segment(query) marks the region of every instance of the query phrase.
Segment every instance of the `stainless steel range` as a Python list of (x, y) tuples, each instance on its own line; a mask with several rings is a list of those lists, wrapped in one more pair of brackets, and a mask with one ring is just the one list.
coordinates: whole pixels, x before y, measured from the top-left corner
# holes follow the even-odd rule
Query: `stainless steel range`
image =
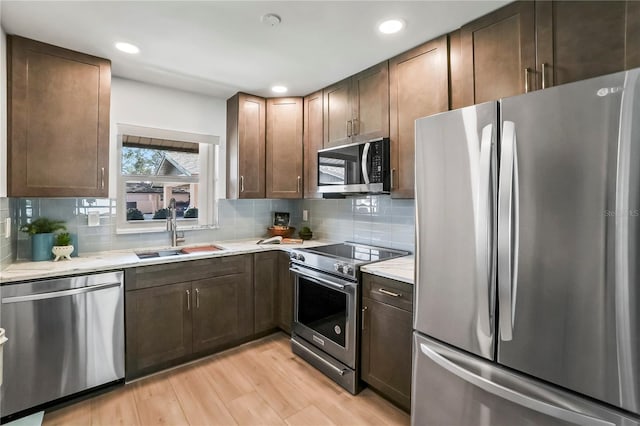
[(385, 248), (348, 242), (332, 245), (303, 249), (295, 249), (291, 251), (291, 270), (295, 277), (294, 304), (294, 317), (292, 339), (292, 351), (307, 361), (350, 392), (356, 394), (359, 390), (359, 341), (361, 292), (360, 291), (360, 269), (362, 265), (407, 255), (409, 252)]

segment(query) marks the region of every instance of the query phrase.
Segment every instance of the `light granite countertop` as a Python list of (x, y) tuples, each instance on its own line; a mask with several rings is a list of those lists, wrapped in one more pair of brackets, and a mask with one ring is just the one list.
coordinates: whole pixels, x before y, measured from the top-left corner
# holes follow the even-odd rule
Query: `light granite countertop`
[(413, 255), (411, 255), (388, 260), (367, 265), (361, 267), (361, 271), (388, 278), (404, 282), (410, 284), (414, 284), (414, 276), (415, 260)]
[(74, 275), (127, 268), (132, 267), (192, 260), (274, 250), (289, 250), (294, 248), (311, 247), (330, 244), (335, 242), (326, 240), (308, 240), (300, 244), (270, 244), (260, 245), (256, 244), (259, 238), (251, 239), (215, 242), (208, 244), (197, 244), (177, 247), (179, 248), (204, 246), (213, 244), (224, 249), (223, 250), (208, 252), (199, 252), (174, 256), (139, 259), (134, 252), (156, 251), (176, 248), (166, 247), (151, 247), (90, 253), (75, 257), (70, 260), (33, 262), (29, 261), (17, 262), (12, 264), (0, 273), (0, 283), (5, 284), (20, 281), (32, 280), (52, 277)]

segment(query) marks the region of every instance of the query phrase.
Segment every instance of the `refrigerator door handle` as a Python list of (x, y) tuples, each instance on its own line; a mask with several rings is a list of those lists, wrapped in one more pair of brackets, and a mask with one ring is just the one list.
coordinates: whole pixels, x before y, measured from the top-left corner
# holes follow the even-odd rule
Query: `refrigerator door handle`
[(501, 338), (505, 341), (512, 341), (515, 316), (515, 306), (517, 286), (517, 276), (519, 236), (519, 202), (517, 158), (515, 124), (510, 121), (504, 121), (503, 125), (498, 202), (498, 292), (500, 313), (499, 326)]
[(640, 70), (631, 70), (626, 73), (621, 102), (617, 159), (615, 207), (615, 287), (616, 341), (619, 367), (625, 374), (619, 374), (620, 386), (623, 404), (628, 407), (637, 407), (636, 403), (638, 389), (634, 379), (638, 375), (633, 371), (637, 368), (635, 351), (632, 346), (635, 335), (635, 331), (630, 310), (630, 302), (633, 298), (631, 289), (633, 280), (630, 276), (630, 246), (633, 233), (629, 231), (629, 217), (632, 213), (633, 208), (630, 204), (630, 194), (638, 190), (630, 180), (633, 154), (632, 126), (639, 107), (634, 101), (635, 97), (636, 86), (640, 77)]
[[(488, 124), (482, 130), (479, 167), (478, 204), (476, 218), (476, 272), (478, 287), (478, 322), (482, 333), (486, 336), (491, 336), (493, 328), (492, 319), (493, 308), (490, 302), (490, 296), (494, 290), (492, 285), (493, 267), (493, 210), (492, 202), (493, 196), (492, 192), (493, 188), (492, 162), (493, 158), (493, 124)], [(486, 291), (482, 291), (486, 285)]]
[(492, 381), (460, 365), (441, 354), (424, 343), (419, 344), (421, 352), (439, 366), (462, 380), (498, 397), (527, 408), (567, 422), (584, 425), (603, 426), (612, 426), (615, 424), (602, 419), (561, 407), (556, 404), (539, 399), (536, 395), (526, 395), (527, 389), (520, 386), (515, 380), (507, 386)]

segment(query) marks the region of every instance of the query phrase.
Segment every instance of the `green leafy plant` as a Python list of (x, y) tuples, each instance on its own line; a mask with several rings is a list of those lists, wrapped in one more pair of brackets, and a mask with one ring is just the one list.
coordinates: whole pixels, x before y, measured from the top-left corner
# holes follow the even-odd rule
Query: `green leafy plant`
[(197, 218), (198, 216), (198, 209), (196, 208), (190, 208), (184, 212), (184, 218)]
[(31, 223), (25, 224), (20, 227), (20, 231), (25, 232), (31, 235), (46, 233), (52, 233), (59, 230), (66, 230), (65, 221), (60, 221), (52, 220), (45, 217), (41, 217), (32, 221)]
[(306, 226), (304, 227), (302, 227), (298, 234), (300, 238), (304, 240), (308, 240), (312, 238), (313, 234), (310, 228)]
[(144, 220), (144, 217), (142, 212), (136, 208), (129, 208), (127, 211), (127, 220)]
[(164, 208), (161, 208), (154, 213), (153, 218), (154, 219), (166, 219), (168, 216), (168, 209)]
[(68, 246), (72, 245), (72, 241), (71, 236), (68, 232), (61, 232), (56, 235), (55, 240), (55, 246)]

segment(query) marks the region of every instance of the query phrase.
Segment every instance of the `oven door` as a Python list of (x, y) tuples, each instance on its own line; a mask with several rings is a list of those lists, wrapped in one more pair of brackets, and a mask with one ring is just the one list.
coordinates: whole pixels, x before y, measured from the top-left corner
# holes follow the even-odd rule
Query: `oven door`
[(294, 265), (290, 268), (295, 277), (294, 315), (293, 332), (315, 346), (355, 370), (356, 358), (356, 343), (357, 283), (345, 280), (313, 270), (298, 267)]

